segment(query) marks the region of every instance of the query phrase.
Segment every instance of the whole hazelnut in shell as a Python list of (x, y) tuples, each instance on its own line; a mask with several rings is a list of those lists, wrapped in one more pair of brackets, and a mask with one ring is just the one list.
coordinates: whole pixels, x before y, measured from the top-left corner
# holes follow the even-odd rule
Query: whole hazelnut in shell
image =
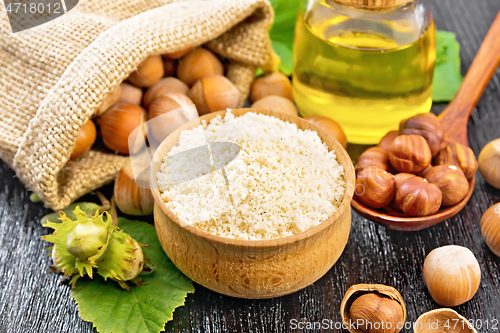
[(459, 167), (452, 165), (439, 165), (431, 168), (425, 175), (427, 181), (437, 186), (441, 190), (443, 198), (441, 203), (445, 206), (452, 206), (463, 200), (466, 196), (469, 190), (469, 183), (463, 172)]
[[(347, 146), (347, 139), (345, 133), (342, 128), (337, 122), (330, 118), (325, 117), (313, 116), (303, 118), (312, 123), (320, 128), (336, 139), (345, 149)], [(261, 100), (264, 100), (269, 97), (266, 97)], [(260, 102), (259, 100), (256, 104)]]
[(251, 108), (267, 110), (275, 111), (284, 113), (290, 115), (294, 116), (298, 116), (298, 112), (296, 107), (293, 102), (281, 96), (271, 95), (260, 99), (251, 105)]
[(70, 157), (71, 160), (75, 160), (83, 154), (90, 149), (95, 142), (96, 138), (96, 128), (92, 120), (89, 119), (82, 127), (78, 133), (74, 147)]
[(481, 219), (480, 226), (481, 234), (486, 243), (493, 253), (500, 257), (500, 203), (497, 203), (488, 209), (483, 215)]
[(472, 299), (479, 287), (481, 278), (481, 270), (478, 262), (473, 253), (467, 248), (453, 245), (449, 245), (434, 249), (426, 257), (423, 268), (424, 281), (434, 301), (440, 305), (448, 307), (452, 307), (460, 305)]
[(436, 213), (440, 208), (442, 201), (442, 194), (440, 189), (436, 185), (432, 184), (420, 177), (414, 176), (416, 177), (410, 177), (402, 181), (396, 189), (395, 202), (395, 206), (404, 213), (409, 216), (427, 216)]
[[(111, 150), (125, 155), (129, 155), (129, 137), (134, 131), (142, 126), (147, 120), (147, 114), (143, 108), (139, 106), (120, 102), (116, 104), (108, 111), (104, 115), (99, 118), (99, 123), (104, 144)], [(143, 127), (142, 130), (137, 131), (144, 137), (146, 134)]]
[(177, 77), (187, 85), (190, 87), (194, 85), (198, 80), (206, 76), (213, 75), (224, 75), (224, 69), (220, 60), (209, 50), (202, 48), (197, 48), (190, 52), (180, 60), (177, 69)]
[(373, 147), (368, 149), (360, 155), (356, 168), (356, 173), (368, 168), (372, 167), (374, 168), (378, 168), (385, 171), (389, 171), (389, 152), (379, 147)]
[(356, 179), (355, 195), (361, 202), (370, 207), (375, 209), (382, 208), (390, 204), (394, 198), (396, 189), (395, 184), (394, 176), (386, 171), (376, 168), (371, 168), (361, 171), (358, 175)]
[(436, 165), (448, 164), (457, 166), (461, 168), (468, 180), (469, 179), (473, 178), (478, 168), (478, 163), (476, 158), (472, 149), (459, 143), (450, 143), (443, 149), (439, 152), (435, 159), (436, 161)]
[(403, 327), (406, 320), (406, 309), (404, 301), (399, 292), (393, 287), (377, 284), (358, 284), (350, 287), (347, 291), (342, 300), (340, 309), (341, 317), (347, 331), (354, 333), (360, 333), (364, 332), (371, 333), (399, 333)]
[(252, 83), (249, 100), (253, 103), (267, 96), (274, 95), (281, 96), (286, 98), (293, 102), (293, 96), (292, 85), (289, 78), (285, 74), (276, 71), (276, 72), (269, 73), (259, 77)]
[(140, 105), (143, 97), (143, 92), (141, 88), (139, 88), (127, 83), (122, 83), (121, 86), (121, 90), (122, 92), (120, 98), (117, 102), (121, 102), (129, 104)]
[(400, 123), (400, 134), (405, 135), (413, 134), (414, 135), (419, 135), (425, 138), (431, 150), (432, 156), (435, 156), (441, 149), (443, 144), (444, 138), (444, 132), (441, 124), (438, 119), (434, 114), (430, 113), (422, 113), (408, 119)]
[[(151, 135), (147, 138), (156, 140), (156, 143), (161, 143), (167, 136), (178, 128), (190, 121), (196, 119), (198, 116), (194, 107), (188, 107), (194, 104), (187, 96), (180, 93), (169, 93), (159, 97), (151, 104), (148, 115), (148, 130)], [(154, 119), (158, 117), (162, 117), (155, 120)]]
[(378, 145), (378, 147), (379, 147), (388, 151), (389, 151), (392, 143), (397, 136), (399, 136), (399, 131), (390, 131), (382, 138)]
[(427, 142), (421, 135), (401, 135), (394, 139), (389, 152), (389, 159), (392, 166), (399, 172), (412, 173), (419, 173), (428, 167), (431, 163), (432, 158), (431, 151)]
[(213, 75), (211, 76), (206, 76), (197, 81), (195, 85), (191, 89), (188, 94), (189, 98), (194, 102), (200, 115), (203, 115), (212, 112), (224, 110), (227, 108), (235, 108), (237, 105), (241, 95), (239, 91), (229, 79), (221, 75)]
[(131, 73), (128, 79), (132, 82), (135, 86), (144, 88), (152, 85), (162, 78), (164, 74), (164, 70), (163, 63), (161, 56), (154, 55), (147, 58), (141, 63), (135, 71)]
[(163, 95), (170, 93), (180, 93), (186, 95), (188, 94), (189, 88), (187, 85), (178, 79), (173, 77), (167, 77), (163, 78), (148, 88), (144, 95), (143, 100), (143, 104), (144, 108), (149, 109), (150, 105), (154, 102), (154, 100)]
[(496, 188), (500, 190), (500, 138), (489, 142), (482, 150), (478, 158), (479, 170), (484, 179), (491, 185)]

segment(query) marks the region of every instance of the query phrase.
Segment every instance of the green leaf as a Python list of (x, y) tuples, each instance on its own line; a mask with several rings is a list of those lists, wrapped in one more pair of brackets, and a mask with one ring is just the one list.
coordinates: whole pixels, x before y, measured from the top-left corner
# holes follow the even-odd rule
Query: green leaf
[[(78, 203), (72, 203), (66, 208), (62, 210), (66, 215), (69, 219), (73, 220), (77, 219), (74, 212), (77, 206), (79, 206), (81, 210), (87, 213), (87, 217), (92, 218), (95, 213), (95, 211), (102, 207), (95, 203), (89, 202), (82, 202)], [(47, 223), (47, 221), (56, 222), (59, 220), (60, 216), (59, 210), (58, 212), (51, 213), (45, 216), (41, 220), (41, 224), (43, 225)]]
[(277, 53), (281, 60), (279, 68), (280, 71), (289, 76), (293, 74), (293, 44), (295, 24), (301, 0), (270, 0), (275, 12), (275, 16), (274, 23), (269, 33), (274, 51)]
[(81, 317), (86, 321), (91, 321), (98, 332), (105, 333), (159, 332), (163, 330), (166, 323), (172, 319), (174, 310), (184, 304), (187, 294), (194, 292), (193, 283), (176, 268), (163, 251), (156, 235), (154, 226), (146, 223), (119, 218), (119, 224), (122, 229), (139, 242), (150, 246), (143, 249), (158, 269), (150, 273), (140, 273), (145, 285), (131, 287), (129, 292), (123, 289), (115, 282), (109, 280), (105, 282), (101, 279), (80, 279), (72, 292), (72, 296), (78, 305)]
[(436, 45), (437, 55), (433, 81), (434, 88), (433, 93), (433, 102), (447, 102), (452, 100), (456, 94), (462, 83), (463, 77), (460, 71), (460, 46), (456, 39), (455, 34), (447, 31), (437, 31), (436, 36)]

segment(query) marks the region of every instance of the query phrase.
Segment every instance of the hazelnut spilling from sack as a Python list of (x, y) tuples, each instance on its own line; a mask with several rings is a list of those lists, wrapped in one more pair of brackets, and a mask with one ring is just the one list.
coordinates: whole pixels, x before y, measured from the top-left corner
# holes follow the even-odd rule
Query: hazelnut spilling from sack
[(273, 19), (273, 10), (266, 0), (191, 0), (183, 1), (161, 0), (117, 0), (111, 1), (89, 0), (81, 2), (72, 10), (63, 16), (38, 27), (13, 34), (5, 11), (0, 10), (0, 158), (15, 170), (18, 176), (29, 189), (37, 193), (47, 206), (55, 210), (62, 209), (79, 197), (112, 181), (126, 161), (126, 157), (92, 149), (74, 161), (70, 160), (79, 130), (94, 115), (109, 93), (121, 84), (148, 56), (171, 53), (202, 45), (227, 62), (226, 76), (240, 92), (239, 107), (246, 99), (257, 68), (267, 66), (271, 61), (271, 49), (268, 31)]

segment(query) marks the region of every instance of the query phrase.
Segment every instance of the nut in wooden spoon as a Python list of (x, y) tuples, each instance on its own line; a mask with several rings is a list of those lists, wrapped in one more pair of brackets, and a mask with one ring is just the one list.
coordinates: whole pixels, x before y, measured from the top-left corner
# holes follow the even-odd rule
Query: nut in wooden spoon
[[(467, 136), (467, 124), (471, 114), (500, 63), (500, 12), (495, 19), (456, 96), (446, 109), (438, 117), (444, 131), (445, 141), (449, 143), (457, 143), (469, 147)], [(454, 216), (460, 212), (472, 196), (475, 184), (475, 175), (469, 179), (469, 191), (463, 200), (454, 206), (442, 208), (434, 214), (421, 217), (407, 217), (397, 211), (384, 212), (370, 208), (357, 199), (353, 199), (352, 206), (363, 216), (390, 229), (404, 231), (420, 230), (434, 225)]]

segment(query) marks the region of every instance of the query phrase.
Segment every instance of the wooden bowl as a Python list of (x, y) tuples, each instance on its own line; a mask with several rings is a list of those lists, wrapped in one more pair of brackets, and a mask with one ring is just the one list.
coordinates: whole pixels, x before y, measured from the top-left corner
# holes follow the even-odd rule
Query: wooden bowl
[[(173, 263), (189, 278), (207, 288), (222, 294), (243, 298), (270, 298), (292, 293), (311, 284), (328, 272), (343, 252), (350, 233), (351, 217), (350, 205), (354, 191), (355, 181), (354, 169), (350, 158), (347, 153), (336, 140), (313, 125), (300, 118), (276, 112), (251, 109), (236, 109), (231, 112), (237, 117), (249, 112), (269, 115), (296, 124), (298, 128), (315, 130), (328, 147), (336, 153), (337, 159), (344, 168), (345, 172), (346, 190), (340, 208), (329, 218), (319, 225), (300, 234), (272, 240), (244, 240), (232, 239), (214, 235), (189, 225), (182, 227), (179, 220), (164, 203), (156, 186), (157, 182), (156, 174), (161, 166), (158, 162), (153, 164), (151, 176), (152, 191), (155, 201), (154, 217), (157, 234), (164, 250)], [(158, 148), (153, 161), (161, 161), (170, 149), (176, 145), (181, 131), (198, 126), (200, 122), (197, 121), (184, 125), (166, 138)], [(208, 122), (218, 115), (225, 115), (225, 110), (199, 117)]]

